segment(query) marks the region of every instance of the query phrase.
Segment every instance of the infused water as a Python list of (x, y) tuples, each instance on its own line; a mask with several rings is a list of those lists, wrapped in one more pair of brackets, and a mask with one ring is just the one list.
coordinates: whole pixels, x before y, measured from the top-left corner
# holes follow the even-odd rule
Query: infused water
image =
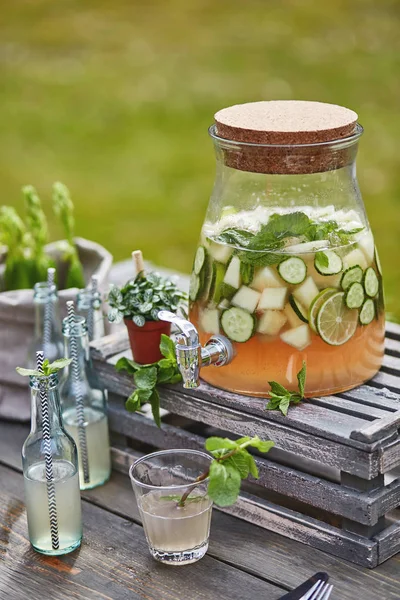
[(80, 545), (82, 536), (81, 502), (77, 469), (69, 462), (64, 460), (53, 460), (53, 473), (55, 485), (59, 547), (57, 552), (52, 547), (45, 466), (45, 462), (41, 461), (30, 466), (24, 476), (25, 496), (30, 541), (35, 550), (42, 553), (57, 554), (63, 554), (73, 550)]
[(355, 210), (335, 210), (333, 206), (318, 208), (306, 206), (289, 209), (260, 207), (252, 211), (226, 211), (218, 223), (204, 225), (191, 279), (190, 298), (190, 320), (196, 325), (203, 345), (213, 333), (225, 335), (233, 342), (236, 354), (233, 362), (222, 369), (204, 369), (201, 376), (212, 385), (244, 394), (265, 396), (269, 388), (268, 381), (274, 380), (292, 390), (297, 389), (297, 373), (305, 360), (307, 367), (306, 396), (333, 394), (357, 386), (374, 376), (381, 366), (384, 350), (384, 307), (381, 270), (371, 231)]
[(211, 500), (206, 496), (190, 496), (183, 507), (178, 506), (179, 497), (174, 498), (156, 490), (140, 497), (139, 506), (144, 528), (149, 545), (152, 550), (161, 553), (180, 553), (191, 552), (200, 547), (205, 552), (207, 548), (203, 548), (208, 544), (212, 504)]
[(85, 407), (84, 412), (85, 420), (84, 425), (86, 434), (86, 438), (90, 479), (88, 483), (84, 483), (84, 478), (83, 467), (79, 443), (77, 414), (75, 408), (68, 410), (63, 413), (63, 420), (66, 431), (73, 437), (78, 449), (79, 475), (81, 489), (89, 489), (102, 484), (109, 479), (111, 467), (109, 444), (108, 421), (107, 416), (101, 411), (91, 408)]

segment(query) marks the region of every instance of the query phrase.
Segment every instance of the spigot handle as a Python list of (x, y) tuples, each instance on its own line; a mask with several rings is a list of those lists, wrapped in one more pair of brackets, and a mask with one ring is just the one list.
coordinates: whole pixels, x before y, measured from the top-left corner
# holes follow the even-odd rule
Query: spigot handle
[(158, 317), (160, 320), (169, 322), (177, 326), (177, 328), (182, 332), (185, 341), (185, 345), (190, 346), (198, 346), (199, 344), (198, 332), (194, 326), (191, 322), (169, 311), (162, 310), (158, 312)]

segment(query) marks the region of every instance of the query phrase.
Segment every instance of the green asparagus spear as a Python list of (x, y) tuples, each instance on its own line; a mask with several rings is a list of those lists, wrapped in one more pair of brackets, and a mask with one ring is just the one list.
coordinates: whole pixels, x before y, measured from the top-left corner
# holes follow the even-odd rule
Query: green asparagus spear
[(29, 240), (31, 248), (31, 259), (30, 263), (31, 281), (31, 287), (37, 282), (46, 280), (48, 268), (54, 266), (54, 262), (45, 252), (44, 247), (48, 240), (48, 233), (47, 220), (41, 205), (40, 199), (34, 187), (30, 185), (26, 185), (22, 189), (25, 199), (27, 211), (27, 226), (29, 233)]
[(26, 227), (14, 208), (9, 206), (2, 206), (0, 209), (0, 242), (7, 247), (7, 255), (5, 264), (4, 281), (5, 290), (26, 289), (31, 287), (30, 281), (29, 264), (25, 256)]
[(74, 229), (75, 223), (73, 214), (74, 208), (69, 192), (68, 188), (60, 182), (56, 182), (53, 186), (53, 197), (54, 211), (59, 218), (64, 228), (67, 241), (68, 241), (69, 247), (63, 258), (69, 263), (68, 267), (66, 285), (67, 288), (72, 287), (84, 288), (85, 284), (83, 270), (74, 241)]

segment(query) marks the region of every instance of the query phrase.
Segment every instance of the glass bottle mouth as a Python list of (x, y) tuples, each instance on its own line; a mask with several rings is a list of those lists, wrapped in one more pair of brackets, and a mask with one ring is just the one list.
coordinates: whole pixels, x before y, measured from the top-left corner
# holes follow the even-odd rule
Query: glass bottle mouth
[(30, 385), (31, 389), (39, 390), (44, 387), (45, 389), (50, 390), (55, 389), (58, 385), (58, 373), (53, 373), (50, 375), (43, 375), (39, 376), (33, 375), (29, 377)]
[(57, 286), (54, 284), (50, 285), (46, 282), (39, 282), (34, 285), (34, 300), (39, 301), (44, 301), (49, 299), (49, 297), (57, 297)]
[(210, 136), (218, 146), (223, 149), (232, 150), (260, 148), (280, 149), (289, 151), (295, 149), (299, 150), (304, 149), (320, 149), (321, 151), (325, 150), (342, 150), (350, 147), (358, 142), (364, 131), (363, 127), (360, 123), (356, 123), (354, 133), (347, 137), (321, 142), (297, 144), (270, 144), (243, 142), (236, 141), (221, 137), (217, 133), (217, 128), (215, 123), (209, 127), (208, 132)]
[(77, 298), (77, 306), (78, 310), (87, 310), (91, 308), (97, 309), (100, 308), (102, 302), (101, 295), (100, 291), (93, 292), (90, 290), (85, 289), (81, 289), (78, 293)]
[(62, 332), (65, 337), (81, 337), (87, 334), (88, 331), (85, 317), (79, 315), (75, 315), (75, 320), (73, 326), (71, 326), (68, 317), (64, 317), (62, 325)]

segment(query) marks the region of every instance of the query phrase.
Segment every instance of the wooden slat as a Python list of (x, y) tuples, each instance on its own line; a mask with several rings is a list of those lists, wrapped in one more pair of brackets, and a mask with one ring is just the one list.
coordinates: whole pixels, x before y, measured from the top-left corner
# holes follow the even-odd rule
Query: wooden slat
[(394, 356), (387, 354), (385, 354), (383, 362), (383, 369), (386, 371), (398, 376), (400, 375), (400, 356)]
[[(334, 411), (353, 416), (362, 418), (370, 422), (384, 418), (388, 416), (388, 411), (384, 407), (380, 408), (362, 403), (354, 402), (351, 398), (347, 399), (343, 399), (337, 396), (326, 396), (318, 398), (314, 398), (310, 400), (311, 404), (333, 409)], [(367, 422), (364, 426), (368, 426)], [(391, 413), (389, 410), (389, 417)]]
[(384, 368), (382, 368), (368, 383), (373, 386), (379, 387), (386, 387), (396, 392), (400, 391), (400, 376), (397, 376), (390, 373), (385, 372)]
[(382, 438), (382, 434), (392, 435), (392, 434), (396, 433), (400, 425), (400, 410), (390, 414), (369, 424), (360, 429), (356, 430), (351, 433), (352, 438), (365, 443), (372, 443)]
[(386, 337), (385, 340), (385, 355), (391, 355), (399, 357), (400, 355), (400, 341), (390, 338)]
[[(255, 574), (288, 589), (294, 588), (316, 571), (328, 571), (334, 586), (335, 597), (341, 600), (356, 600), (358, 590), (363, 589), (362, 600), (397, 600), (400, 595), (400, 570), (392, 560), (371, 571), (324, 553), (318, 550), (232, 517), (219, 511), (214, 511), (209, 554), (223, 561)], [(109, 484), (83, 493), (88, 501), (136, 522), (140, 521), (138, 510), (133, 498), (129, 478), (114, 473)], [(8, 432), (8, 457), (17, 464), (19, 460), (19, 449), (28, 428), (19, 426), (0, 424), (0, 456), (4, 456), (2, 442), (5, 432)], [(126, 473), (132, 458), (125, 455), (126, 466), (124, 472)], [(114, 457), (120, 451), (113, 450)], [(192, 569), (185, 570), (190, 576)], [(153, 563), (149, 562), (149, 570)], [(231, 591), (231, 598), (235, 597)], [(128, 550), (132, 548), (130, 543)]]
[[(284, 466), (264, 458), (255, 457), (260, 476), (257, 484), (277, 493), (290, 497), (314, 507), (366, 524), (375, 524), (379, 517), (398, 505), (400, 496), (400, 480), (392, 483), (390, 487), (384, 488), (375, 494), (362, 493), (308, 474), (289, 467)], [(204, 437), (187, 432), (179, 428), (164, 424), (161, 430), (155, 426), (153, 421), (141, 415), (128, 413), (111, 396), (110, 400), (109, 419), (111, 429), (129, 437), (146, 443), (150, 441), (156, 448), (165, 449), (178, 447), (200, 449), (204, 448)]]
[(385, 407), (386, 410), (390, 410), (393, 412), (400, 410), (400, 394), (384, 388), (377, 389), (377, 388), (366, 384), (347, 391), (340, 394), (340, 397), (343, 397), (351, 401), (364, 404), (378, 408)]
[(30, 549), (23, 503), (23, 480), (21, 475), (0, 466), (0, 479), (2, 483), (0, 494), (0, 547), (1, 551), (0, 588), (0, 597), (9, 600), (20, 600), (25, 597), (34, 600), (75, 598), (81, 600), (126, 600), (130, 599), (167, 600), (180, 600), (185, 589), (185, 598), (201, 598), (212, 600), (231, 597), (232, 590), (244, 599), (250, 588), (255, 597), (279, 599), (283, 590), (243, 571), (230, 566), (209, 556), (204, 557), (192, 570), (166, 568), (150, 558), (143, 531), (140, 526), (90, 503), (83, 501), (84, 541), (82, 548), (74, 553), (56, 558), (41, 556)]

